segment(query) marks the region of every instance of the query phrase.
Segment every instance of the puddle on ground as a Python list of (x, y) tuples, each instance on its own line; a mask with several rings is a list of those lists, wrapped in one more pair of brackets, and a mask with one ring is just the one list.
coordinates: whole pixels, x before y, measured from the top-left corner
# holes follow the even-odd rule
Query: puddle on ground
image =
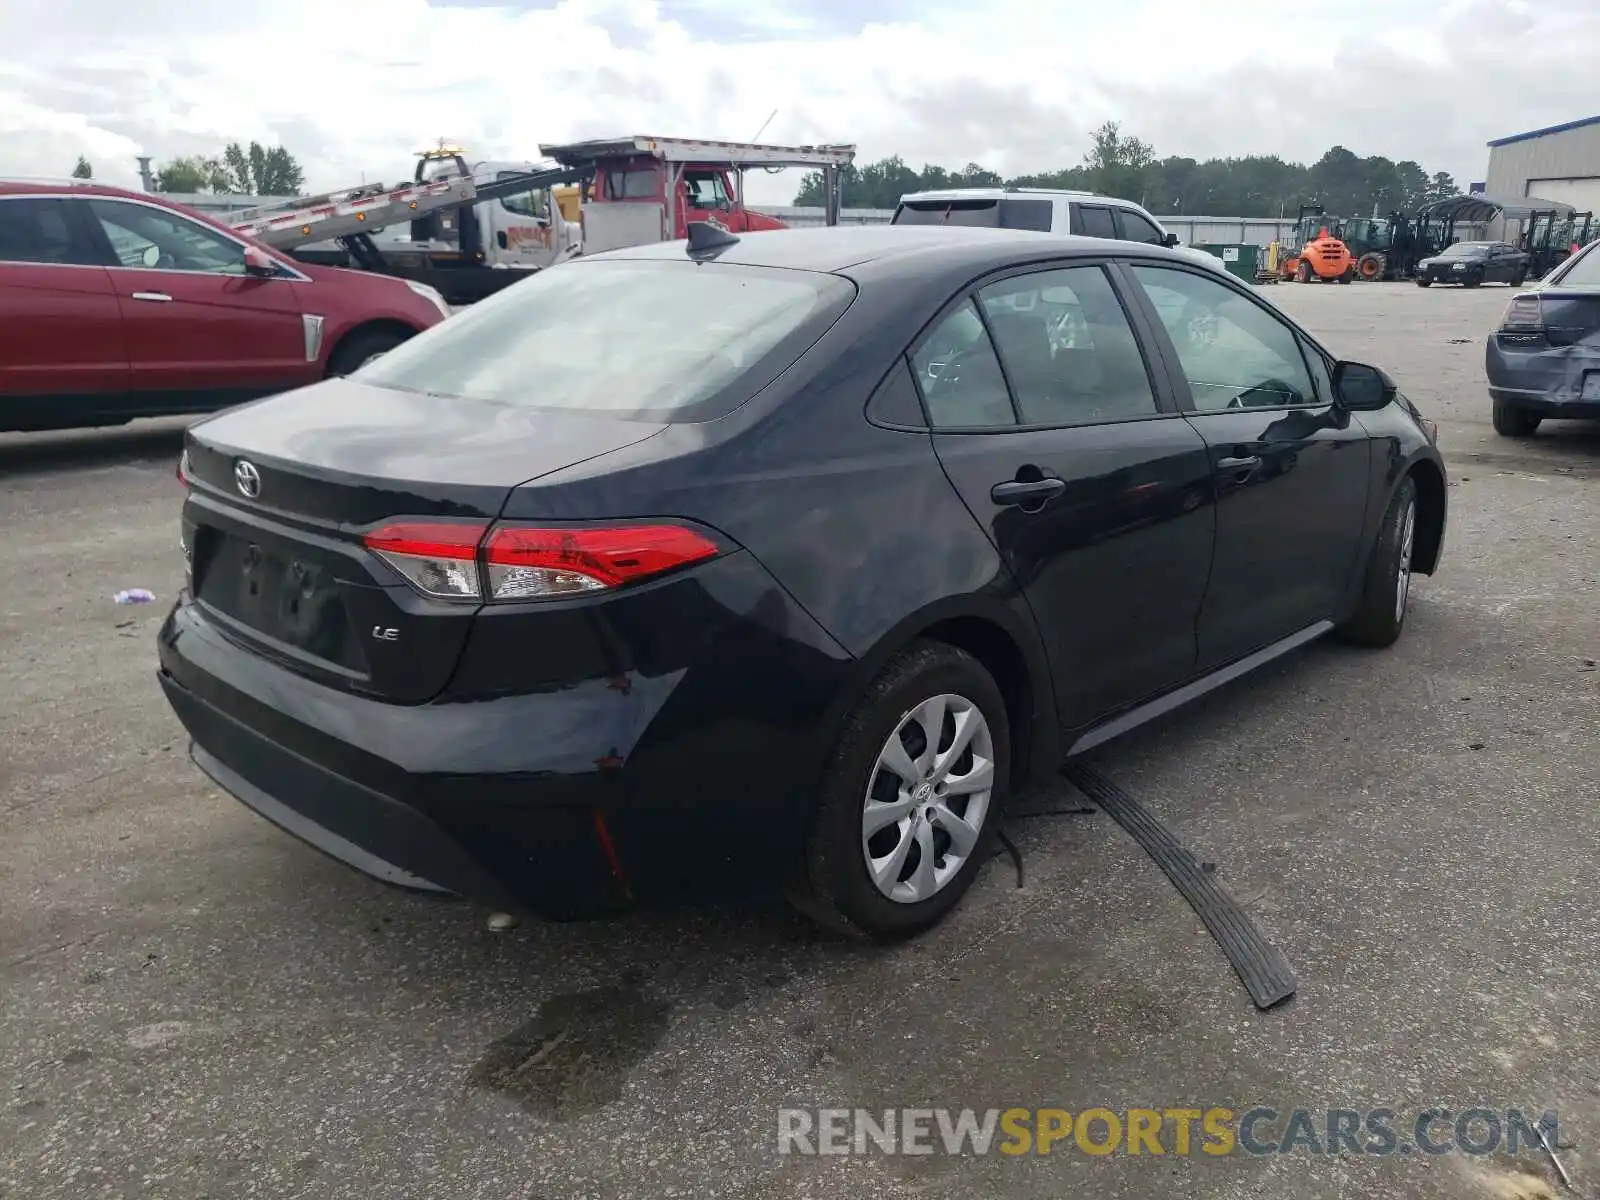
[(595, 1111), (619, 1097), (628, 1071), (654, 1048), (666, 1031), (671, 1003), (648, 998), (634, 986), (613, 986), (553, 996), (544, 1002), (532, 1020), (493, 1043), (469, 1075), (473, 1084), (502, 1092), (541, 1117), (557, 1121)]

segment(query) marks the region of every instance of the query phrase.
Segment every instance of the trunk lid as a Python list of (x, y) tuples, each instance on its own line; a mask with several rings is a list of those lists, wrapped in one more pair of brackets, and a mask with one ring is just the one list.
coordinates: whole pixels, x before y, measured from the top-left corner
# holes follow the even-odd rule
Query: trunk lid
[(1600, 288), (1551, 286), (1537, 290), (1547, 339), (1552, 346), (1591, 344), (1600, 350)]
[(186, 435), (185, 471), (191, 483), (182, 521), (194, 597), (216, 624), (250, 649), (327, 684), (404, 703), (422, 703), (442, 691), (454, 670), (479, 603), (427, 599), (363, 544), (362, 535), (397, 518), (430, 518), (456, 522), (493, 521), (517, 484), (645, 440), (663, 425), (406, 392), (338, 379), (223, 412), (194, 424)]

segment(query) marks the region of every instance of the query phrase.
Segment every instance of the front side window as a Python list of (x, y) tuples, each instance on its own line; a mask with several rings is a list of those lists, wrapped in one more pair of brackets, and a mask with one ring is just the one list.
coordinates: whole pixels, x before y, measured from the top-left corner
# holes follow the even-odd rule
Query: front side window
[(1163, 233), (1149, 220), (1138, 213), (1126, 209), (1118, 210), (1117, 216), (1121, 227), (1123, 240), (1162, 246), (1165, 242)]
[(1015, 426), (1016, 417), (995, 350), (976, 308), (968, 299), (941, 320), (911, 355), (913, 373), (924, 400), (930, 423), (935, 428), (990, 428)]
[(726, 264), (697, 264), (687, 261), (580, 261), (534, 275), (398, 346), (355, 374), (365, 383), (442, 397), (457, 397), (516, 408), (571, 410), (619, 418), (671, 422), (709, 419), (733, 410), (797, 360), (843, 311), (855, 294), (853, 285), (837, 275)]
[(714, 210), (731, 206), (731, 201), (721, 172), (686, 171), (684, 175), (684, 184), (689, 207), (702, 210)]
[(1265, 408), (1316, 403), (1316, 397), (1295, 331), (1256, 302), (1223, 283), (1174, 268), (1138, 265), (1131, 269), (1151, 301), (1175, 349), (1193, 398), (1194, 409), (1203, 412), (1242, 408)]
[[(545, 220), (548, 216), (546, 193), (542, 190), (536, 190), (501, 198), (502, 207), (517, 215), (537, 220)], [(521, 173), (501, 171), (497, 174), (497, 178), (504, 179)]]
[(119, 266), (236, 275), (245, 274), (244, 249), (240, 244), (193, 221), (163, 209), (117, 200), (92, 199), (88, 201), (91, 212), (109, 239)]
[(60, 265), (89, 265), (95, 263), (95, 258), (76, 236), (65, 201), (51, 197), (0, 199), (0, 262)]
[(1145, 363), (1130, 324), (1105, 272), (1097, 265), (1040, 272), (1004, 279), (981, 290), (979, 296), (1023, 424), (1057, 426), (1081, 425), (1152, 416), (1158, 411)]

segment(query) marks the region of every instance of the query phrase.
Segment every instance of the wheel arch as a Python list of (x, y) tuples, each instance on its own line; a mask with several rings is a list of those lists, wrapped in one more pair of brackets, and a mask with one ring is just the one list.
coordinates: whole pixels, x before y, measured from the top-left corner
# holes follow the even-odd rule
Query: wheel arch
[(993, 677), (1005, 701), (1011, 734), (1013, 785), (1050, 774), (1061, 764), (1062, 744), (1050, 671), (1041, 639), (1030, 614), (1024, 616), (1002, 602), (971, 596), (938, 601), (898, 622), (859, 661), (830, 716), (829, 728), (835, 728), (893, 657), (918, 640), (937, 641), (961, 649), (978, 660)]
[(1428, 458), (1420, 458), (1411, 465), (1404, 476), (1412, 479), (1416, 485), (1418, 517), (1412, 567), (1415, 574), (1430, 575), (1434, 573), (1441, 557), (1447, 508), (1447, 486), (1444, 473), (1439, 464)]
[(324, 372), (330, 371), (343, 350), (362, 337), (377, 333), (397, 335), (402, 341), (414, 336), (421, 331), (404, 321), (389, 317), (379, 317), (363, 321), (342, 331), (329, 347), (324, 363)]

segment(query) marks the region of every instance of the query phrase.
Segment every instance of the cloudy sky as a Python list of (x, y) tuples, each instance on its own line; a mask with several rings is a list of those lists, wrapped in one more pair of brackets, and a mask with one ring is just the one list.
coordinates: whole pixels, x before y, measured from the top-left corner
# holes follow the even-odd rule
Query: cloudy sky
[[(312, 189), (409, 175), (411, 152), (441, 137), (467, 144), (479, 157), (530, 158), (542, 142), (633, 132), (747, 141), (776, 109), (763, 141), (856, 141), (865, 160), (897, 153), (913, 164), (980, 162), (1008, 174), (1080, 162), (1092, 127), (1109, 118), (1165, 153), (1203, 157), (1265, 152), (1310, 162), (1333, 143), (1449, 171), (1462, 183), (1483, 177), (1487, 138), (1596, 114), (1595, 64), (1600, 61), (1600, 0), (1354, 0), (1310, 5), (1258, 0), (1122, 0), (1118, 4), (1024, 0), (339, 0), (0, 0), (0, 173), (66, 174), (82, 152), (105, 180), (133, 183), (136, 157), (216, 153), (227, 140), (282, 142), (302, 161)], [(786, 203), (796, 180), (756, 176), (751, 198)]]

